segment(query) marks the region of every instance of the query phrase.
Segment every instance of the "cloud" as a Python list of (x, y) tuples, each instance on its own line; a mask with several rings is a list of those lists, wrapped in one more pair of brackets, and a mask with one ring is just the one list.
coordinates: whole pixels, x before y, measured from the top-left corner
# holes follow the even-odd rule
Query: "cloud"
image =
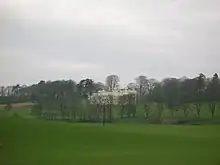
[[(91, 77), (99, 81), (103, 81), (108, 74), (118, 74), (121, 78), (122, 84), (129, 82), (140, 74), (161, 79), (170, 76), (195, 76), (202, 71), (210, 76), (215, 72), (220, 72), (220, 68), (218, 62), (220, 59), (220, 21), (219, 8), (220, 2), (216, 0), (205, 1), (195, 0), (142, 0), (138, 1), (130, 0), (113, 0), (109, 1), (91, 0), (83, 0), (79, 1), (73, 0), (35, 0), (31, 1), (25, 0), (8, 0), (0, 3), (0, 76), (4, 77), (3, 84), (22, 82), (32, 83), (44, 79), (50, 79), (71, 78), (77, 81), (83, 77)], [(26, 76), (25, 80), (21, 79)]]
[(74, 73), (75, 71), (84, 70), (88, 70), (86, 71), (91, 70), (89, 71), (93, 70), (97, 70), (102, 69), (102, 66), (95, 64), (84, 62), (77, 62), (73, 63), (75, 62), (61, 61), (49, 61), (46, 65), (47, 68), (52, 69), (59, 70), (70, 71)]
[(30, 51), (19, 49), (15, 49), (11, 50), (7, 49), (1, 49), (1, 59), (0, 64), (1, 70), (0, 68), (1, 81), (0, 85), (3, 84), (14, 84), (19, 83), (23, 84), (30, 83), (35, 83), (41, 80), (47, 80), (68, 79), (72, 79), (77, 78), (77, 80), (87, 76), (98, 79), (100, 78), (95, 76), (96, 74), (91, 75), (86, 72), (95, 73), (101, 73), (104, 68), (103, 64), (98, 63), (94, 63), (83, 61), (78, 61), (73, 59), (73, 61), (62, 59), (59, 60), (56, 56), (52, 57), (48, 57), (41, 54), (40, 56), (37, 54)]

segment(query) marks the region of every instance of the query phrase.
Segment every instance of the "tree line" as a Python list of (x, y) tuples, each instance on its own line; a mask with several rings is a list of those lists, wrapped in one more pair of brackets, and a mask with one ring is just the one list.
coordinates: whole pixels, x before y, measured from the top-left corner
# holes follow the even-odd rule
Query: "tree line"
[(149, 80), (143, 76), (138, 77), (137, 81), (138, 86), (139, 94), (143, 100), (142, 100), (145, 105), (145, 112), (149, 111), (151, 102), (156, 102), (158, 106), (158, 110), (163, 111), (163, 107), (164, 105), (170, 109), (172, 114), (177, 110), (183, 110), (185, 116), (187, 116), (189, 112), (192, 108), (196, 109), (197, 114), (198, 118), (200, 115), (201, 109), (203, 105), (208, 105), (208, 107), (212, 117), (214, 117), (215, 111), (220, 100), (220, 83), (219, 78), (217, 73), (214, 74), (212, 78), (207, 78), (204, 74), (200, 73), (197, 77), (191, 78), (183, 78), (179, 79), (175, 78), (167, 78), (160, 82), (156, 82), (155, 80)]
[[(192, 108), (195, 110), (198, 117), (200, 116), (201, 109), (203, 105), (207, 105), (209, 111), (211, 116), (214, 117), (217, 106), (220, 101), (220, 82), (218, 74), (216, 73), (210, 78), (201, 73), (199, 75), (193, 78), (166, 78), (161, 81), (147, 77), (143, 75), (137, 77), (134, 82), (128, 83), (127, 88), (132, 89), (137, 91), (137, 100), (136, 104), (143, 105), (145, 116), (147, 119), (150, 111), (153, 104), (156, 104), (159, 118), (160, 118), (165, 107), (170, 109), (172, 116), (175, 111), (182, 110), (184, 115), (187, 117)], [(77, 83), (73, 80), (45, 81), (43, 80), (36, 84), (29, 86), (14, 85), (13, 89), (15, 92), (6, 96), (2, 86), (1, 90), (0, 103), (7, 103), (31, 101), (34, 102), (41, 103), (41, 106), (48, 107), (50, 106), (50, 110), (55, 105), (59, 107), (64, 117), (65, 115), (65, 106), (72, 105), (70, 106), (75, 106), (81, 103), (85, 105), (82, 100), (85, 100), (95, 92), (102, 90), (111, 91), (120, 86), (120, 78), (116, 75), (108, 75), (106, 79), (105, 83), (95, 81), (89, 78), (84, 79)], [(109, 110), (111, 114), (112, 105), (110, 103)], [(124, 105), (120, 105), (122, 110)]]

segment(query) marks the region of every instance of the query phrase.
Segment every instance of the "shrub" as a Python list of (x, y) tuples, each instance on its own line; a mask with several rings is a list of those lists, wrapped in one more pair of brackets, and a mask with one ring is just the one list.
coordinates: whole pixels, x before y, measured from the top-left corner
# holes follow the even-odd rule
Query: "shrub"
[(9, 102), (5, 107), (5, 109), (9, 111), (10, 110), (12, 109), (12, 106)]

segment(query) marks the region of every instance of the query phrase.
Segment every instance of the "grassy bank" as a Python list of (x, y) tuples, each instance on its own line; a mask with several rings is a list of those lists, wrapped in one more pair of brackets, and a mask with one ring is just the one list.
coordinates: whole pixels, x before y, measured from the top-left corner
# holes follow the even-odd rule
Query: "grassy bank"
[(63, 164), (68, 165), (72, 164), (81, 165), (86, 165), (90, 164), (99, 165), (125, 165), (142, 164), (163, 165), (167, 164), (172, 165), (218, 165), (220, 162), (220, 126), (187, 126), (165, 125), (146, 125), (124, 124), (110, 124), (103, 128), (98, 124), (74, 124), (62, 122), (51, 122), (39, 120), (25, 119), (18, 117), (0, 118), (0, 140), (3, 145), (0, 151), (0, 164), (3, 165), (59, 165)]

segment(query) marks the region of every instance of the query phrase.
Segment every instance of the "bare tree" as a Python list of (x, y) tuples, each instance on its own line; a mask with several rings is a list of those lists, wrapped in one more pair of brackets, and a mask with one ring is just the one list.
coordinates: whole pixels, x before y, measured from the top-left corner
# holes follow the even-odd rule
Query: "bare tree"
[(114, 88), (118, 87), (120, 79), (119, 76), (115, 75), (110, 75), (106, 77), (106, 84), (108, 87), (111, 92)]
[(1, 91), (0, 92), (1, 96), (5, 96), (6, 95), (6, 91), (4, 86), (1, 86)]
[(216, 106), (219, 100), (220, 96), (220, 81), (219, 77), (217, 73), (216, 72), (211, 80), (211, 82), (210, 80), (207, 86), (206, 95), (205, 101), (206, 99), (208, 102), (209, 109), (212, 117), (213, 119), (215, 111), (216, 110)]
[(197, 112), (197, 116), (200, 117), (200, 115), (202, 104), (204, 97), (204, 93), (206, 86), (206, 78), (204, 74), (200, 73), (198, 77), (195, 78), (195, 79), (197, 83), (195, 95), (194, 101), (196, 102), (194, 104)]
[(146, 76), (140, 75), (142, 76), (140, 76), (135, 79), (136, 81), (136, 83), (138, 87), (138, 92), (140, 97), (144, 96), (148, 91), (149, 83), (149, 82)]

